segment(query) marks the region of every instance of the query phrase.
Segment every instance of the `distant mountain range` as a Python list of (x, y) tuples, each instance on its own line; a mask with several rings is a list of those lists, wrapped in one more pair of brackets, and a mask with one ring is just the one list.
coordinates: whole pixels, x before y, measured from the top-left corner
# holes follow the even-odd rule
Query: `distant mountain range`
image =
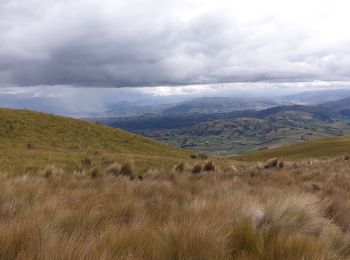
[(341, 100), (329, 102), (324, 104), (310, 106), (300, 105), (275, 106), (262, 110), (255, 110), (251, 109), (238, 111), (209, 113), (205, 112), (179, 113), (181, 112), (165, 113), (158, 114), (152, 113), (144, 114), (140, 116), (126, 117), (111, 117), (89, 118), (90, 121), (96, 121), (110, 126), (122, 128), (127, 130), (136, 131), (158, 129), (173, 129), (192, 126), (199, 123), (210, 121), (218, 120), (235, 119), (245, 117), (259, 118), (262, 119), (287, 111), (295, 111), (308, 113), (312, 114), (313, 118), (329, 122), (336, 120), (347, 119), (350, 115), (350, 97)]
[(278, 102), (263, 98), (244, 98), (222, 97), (202, 97), (178, 103), (158, 104), (144, 104), (137, 102), (127, 102), (125, 101), (117, 103), (108, 107), (107, 111), (90, 114), (90, 117), (126, 117), (141, 116), (145, 114), (165, 115), (172, 114), (210, 113), (217, 113), (247, 110), (260, 110), (280, 105)]
[(280, 105), (278, 102), (270, 100), (263, 98), (243, 98), (221, 97), (204, 97), (191, 100), (171, 107), (163, 110), (162, 113), (165, 114), (204, 113), (219, 113), (236, 111), (249, 110), (261, 110), (272, 107)]
[(334, 90), (311, 91), (285, 96), (277, 97), (202, 97), (176, 103), (172, 102), (157, 103), (147, 100), (142, 100), (135, 102), (130, 102), (124, 101), (108, 106), (108, 109), (102, 112), (90, 113), (88, 117), (126, 117), (141, 116), (145, 114), (158, 114), (156, 115), (203, 113), (220, 113), (247, 110), (262, 110), (276, 106), (287, 105), (315, 105), (350, 97), (350, 89), (332, 89)]
[(350, 97), (350, 90), (348, 89), (328, 89), (326, 90), (312, 91), (304, 92), (292, 95), (285, 96), (280, 99), (278, 99), (286, 104), (288, 103), (303, 105), (314, 105), (335, 101), (346, 98), (346, 97)]
[[(116, 118), (112, 117), (91, 119), (100, 123), (132, 131), (185, 148), (196, 149), (209, 153), (230, 154), (237, 154), (259, 149), (263, 149), (306, 140), (312, 140), (327, 136), (339, 136), (350, 132), (350, 97), (317, 105), (287, 105), (273, 106), (273, 102), (258, 100), (254, 110), (252, 104), (249, 110), (225, 112), (225, 109), (232, 109), (238, 105), (227, 105), (229, 98), (214, 98), (197, 100), (182, 107), (178, 106), (159, 114), (147, 114), (140, 116)], [(240, 103), (243, 107), (247, 107), (252, 100)], [(218, 105), (221, 101), (224, 112), (220, 110)], [(260, 110), (264, 105), (273, 107)], [(221, 112), (214, 112), (213, 107)], [(206, 102), (208, 106), (201, 106)], [(200, 112), (200, 106), (204, 112)]]

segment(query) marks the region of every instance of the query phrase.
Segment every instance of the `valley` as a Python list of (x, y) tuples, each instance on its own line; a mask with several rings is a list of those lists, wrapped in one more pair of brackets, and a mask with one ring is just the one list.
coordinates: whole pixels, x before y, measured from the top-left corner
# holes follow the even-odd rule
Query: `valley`
[[(315, 105), (289, 105), (275, 106), (260, 110), (245, 110), (225, 112), (201, 112), (192, 109), (186, 112), (154, 114), (148, 114), (132, 117), (107, 117), (90, 119), (88, 120), (115, 127), (117, 127), (140, 134), (150, 138), (184, 148), (196, 151), (202, 151), (206, 153), (220, 156), (237, 155), (252, 151), (264, 150), (284, 145), (332, 136), (340, 136), (350, 134), (350, 98), (347, 98)], [(212, 99), (203, 111), (207, 111), (210, 104), (216, 108), (219, 107)], [(201, 107), (205, 105), (198, 105), (198, 101), (194, 103), (194, 107)], [(217, 98), (213, 100), (223, 101)]]
[(285, 1), (265, 0), (234, 1), (92, 0), (0, 0), (0, 260), (350, 260), (350, 30), (350, 2), (345, 0)]

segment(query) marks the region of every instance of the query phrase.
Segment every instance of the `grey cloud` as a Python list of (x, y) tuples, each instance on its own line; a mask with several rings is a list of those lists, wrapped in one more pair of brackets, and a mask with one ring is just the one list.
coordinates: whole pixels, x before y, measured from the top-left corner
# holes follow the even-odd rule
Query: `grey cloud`
[(207, 10), (188, 19), (183, 19), (179, 16), (199, 7), (201, 2), (180, 0), (175, 3), (160, 0), (146, 1), (135, 0), (121, 1), (102, 0), (98, 1), (38, 0), (2, 0), (0, 6), (0, 85), (32, 86), (37, 85), (58, 85), (122, 87), (203, 84), (231, 82), (257, 82), (261, 81), (284, 82), (322, 80), (349, 80), (350, 51), (348, 47), (348, 34), (343, 39), (325, 44), (317, 41), (320, 33), (314, 34), (307, 25), (282, 20), (263, 13), (260, 17), (247, 21), (235, 17), (240, 11), (234, 11), (235, 5), (229, 5), (227, 9), (223, 8)]

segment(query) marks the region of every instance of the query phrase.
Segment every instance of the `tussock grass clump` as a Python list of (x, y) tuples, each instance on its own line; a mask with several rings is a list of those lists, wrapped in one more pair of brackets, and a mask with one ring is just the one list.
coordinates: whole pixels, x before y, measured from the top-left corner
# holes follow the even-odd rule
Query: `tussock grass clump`
[(278, 160), (277, 158), (273, 158), (269, 160), (268, 160), (265, 165), (264, 167), (267, 169), (270, 168), (276, 168), (278, 165)]
[(31, 150), (35, 147), (30, 143), (26, 144), (26, 146), (27, 150)]
[(279, 199), (270, 199), (263, 207), (263, 214), (258, 218), (244, 219), (235, 225), (230, 235), (228, 243), (229, 249), (233, 258), (244, 259), (336, 259), (332, 248), (336, 248), (340, 234), (340, 229), (324, 217), (324, 205), (315, 197), (304, 195), (294, 195), (290, 197), (286, 197), (282, 195)]
[(254, 228), (250, 220), (246, 219), (241, 222), (235, 224), (229, 236), (227, 244), (228, 250), (232, 258), (235, 259), (240, 256), (244, 259), (242, 255), (247, 257), (250, 256), (251, 258), (255, 255), (260, 255), (264, 250), (264, 238), (262, 233)]
[(130, 162), (126, 162), (128, 163), (123, 164), (120, 170), (120, 174), (124, 176), (132, 176), (133, 174), (133, 168), (131, 163)]
[(181, 163), (177, 165), (176, 164), (175, 171), (179, 173), (183, 173), (185, 170), (185, 164), (183, 163)]
[(122, 168), (120, 164), (118, 163), (115, 163), (111, 164), (109, 167), (108, 165), (107, 172), (109, 174), (115, 176), (119, 176), (121, 173), (121, 168)]
[(53, 165), (49, 165), (48, 167), (47, 165), (41, 173), (41, 177), (42, 176), (46, 178), (56, 177), (64, 174), (64, 171), (61, 169), (60, 169)]
[(83, 167), (88, 169), (92, 167), (93, 161), (92, 163), (92, 159), (88, 158), (84, 158), (81, 162), (83, 166)]
[(321, 187), (317, 184), (313, 183), (312, 186), (313, 190), (316, 191), (320, 191), (321, 189)]
[(195, 164), (197, 165), (194, 165), (191, 172), (193, 173), (191, 174), (197, 174), (201, 172), (202, 170), (202, 166), (199, 164)]
[(284, 162), (283, 161), (279, 161), (278, 166), (279, 168), (283, 168), (284, 166)]
[(198, 154), (191, 154), (190, 157), (192, 159), (199, 159), (204, 160), (208, 159), (208, 156), (206, 154), (202, 153)]
[(329, 220), (325, 218), (325, 212), (327, 204), (321, 203), (317, 197), (303, 194), (304, 195), (299, 194), (286, 197), (270, 199), (266, 204), (265, 209), (265, 213), (259, 226), (265, 229), (267, 228), (276, 231), (282, 230), (287, 233), (291, 233), (309, 235), (317, 237), (324, 236), (333, 236), (339, 232), (339, 231)]
[(96, 167), (94, 167), (89, 173), (89, 174), (91, 178), (95, 178), (100, 177), (100, 170)]
[(284, 162), (277, 159), (277, 158), (273, 158), (269, 160), (268, 160), (264, 166), (265, 169), (279, 168), (283, 168), (284, 166)]
[(208, 156), (206, 154), (202, 153), (200, 154), (198, 154), (198, 158), (204, 160), (208, 159)]
[(204, 166), (204, 171), (215, 171), (215, 166), (213, 162), (211, 161), (207, 162)]

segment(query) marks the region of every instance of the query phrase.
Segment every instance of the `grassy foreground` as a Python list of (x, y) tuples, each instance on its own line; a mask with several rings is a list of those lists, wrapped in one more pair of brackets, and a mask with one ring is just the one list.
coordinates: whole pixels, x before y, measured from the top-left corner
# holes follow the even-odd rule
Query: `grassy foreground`
[(0, 259), (294, 259), (350, 259), (350, 200), (348, 193), (350, 188), (349, 161), (340, 159), (323, 161), (285, 162), (283, 168), (266, 169), (258, 164), (230, 164), (231, 172), (225, 172), (219, 169), (193, 174), (187, 166), (176, 172), (152, 172), (144, 180), (134, 179), (124, 176), (104, 175), (94, 176), (78, 173), (67, 172), (55, 167), (44, 168), (40, 175), (30, 175), (11, 177), (2, 176), (0, 183)]

